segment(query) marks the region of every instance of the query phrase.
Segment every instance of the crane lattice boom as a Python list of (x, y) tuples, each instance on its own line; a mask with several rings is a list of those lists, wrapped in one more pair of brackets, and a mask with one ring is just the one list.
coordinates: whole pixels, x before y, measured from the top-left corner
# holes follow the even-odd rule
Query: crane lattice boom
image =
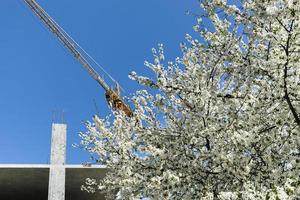
[(87, 71), (92, 78), (96, 80), (105, 91), (106, 95), (106, 98), (110, 105), (115, 109), (123, 111), (127, 116), (131, 116), (132, 112), (129, 106), (125, 104), (120, 94), (119, 90), (115, 90), (111, 89), (108, 85), (99, 75), (95, 70), (89, 63), (85, 57), (81, 54), (76, 45), (72, 42), (71, 43), (72, 40), (56, 23), (41, 7), (39, 4), (34, 1), (36, 0), (24, 0), (31, 9), (40, 19), (46, 26), (59, 40), (71, 53), (81, 64)]

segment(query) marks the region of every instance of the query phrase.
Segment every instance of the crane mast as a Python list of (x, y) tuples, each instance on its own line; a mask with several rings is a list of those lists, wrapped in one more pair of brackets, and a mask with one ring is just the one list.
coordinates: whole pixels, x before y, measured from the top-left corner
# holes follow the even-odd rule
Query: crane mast
[(116, 89), (111, 89), (108, 85), (100, 76), (81, 53), (77, 48), (68, 35), (63, 31), (61, 29), (49, 15), (42, 8), (35, 0), (24, 0), (30, 8), (39, 18), (46, 26), (70, 52), (79, 62), (86, 70), (92, 78), (96, 80), (101, 87), (105, 90), (106, 98), (108, 102), (112, 107), (114, 109), (122, 111), (128, 116), (132, 116), (132, 112), (129, 106), (125, 103), (120, 95), (120, 92), (117, 87)]

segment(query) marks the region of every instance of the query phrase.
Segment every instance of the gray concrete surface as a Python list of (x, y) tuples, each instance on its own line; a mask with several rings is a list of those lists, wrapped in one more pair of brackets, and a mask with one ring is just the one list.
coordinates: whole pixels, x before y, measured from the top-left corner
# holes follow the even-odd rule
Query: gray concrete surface
[(48, 200), (65, 200), (65, 169), (64, 165), (66, 160), (66, 140), (67, 126), (64, 124), (53, 124), (52, 127), (51, 153), (50, 163), (52, 164), (50, 166), (49, 183)]

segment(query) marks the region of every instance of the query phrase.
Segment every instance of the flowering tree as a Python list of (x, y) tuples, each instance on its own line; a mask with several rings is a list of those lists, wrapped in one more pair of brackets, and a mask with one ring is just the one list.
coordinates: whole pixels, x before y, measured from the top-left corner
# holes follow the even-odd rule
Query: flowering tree
[(181, 44), (183, 55), (172, 62), (165, 62), (162, 44), (157, 50), (153, 49), (154, 63), (146, 62), (145, 65), (155, 73), (155, 78), (140, 76), (133, 72), (129, 77), (156, 92), (138, 91), (130, 100), (134, 106), (134, 115), (131, 119), (120, 113), (114, 113), (114, 118), (101, 119), (96, 116), (93, 123), (87, 123), (88, 132), (81, 134), (83, 146), (92, 153), (98, 155), (98, 161), (106, 166), (111, 170), (103, 181), (89, 180), (85, 188), (89, 190), (95, 188), (107, 192), (109, 198), (113, 198), (118, 190), (122, 199), (138, 199), (144, 197), (152, 199), (201, 199), (212, 195), (213, 198), (242, 199), (266, 199), (295, 198), (299, 195), (300, 145), (300, 2), (296, 0), (244, 0), (231, 2), (224, 0), (200, 0), (201, 14), (197, 15), (197, 24), (194, 28), (199, 35), (199, 41), (187, 35), (187, 44)]

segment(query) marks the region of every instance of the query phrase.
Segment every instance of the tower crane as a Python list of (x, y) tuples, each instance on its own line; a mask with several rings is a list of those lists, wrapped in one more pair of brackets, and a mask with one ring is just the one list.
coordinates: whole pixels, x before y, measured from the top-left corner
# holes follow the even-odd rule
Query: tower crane
[(109, 87), (107, 83), (101, 77), (91, 65), (80, 49), (75, 41), (59, 26), (35, 0), (24, 0), (27, 5), (28, 5), (35, 15), (37, 15), (39, 18), (45, 25), (58, 39), (63, 45), (74, 57), (86, 70), (93, 79), (97, 81), (100, 86), (104, 89), (107, 102), (114, 110), (118, 110), (123, 112), (129, 117), (131, 117), (133, 113), (128, 104), (126, 104), (121, 96), (119, 87), (113, 88)]

